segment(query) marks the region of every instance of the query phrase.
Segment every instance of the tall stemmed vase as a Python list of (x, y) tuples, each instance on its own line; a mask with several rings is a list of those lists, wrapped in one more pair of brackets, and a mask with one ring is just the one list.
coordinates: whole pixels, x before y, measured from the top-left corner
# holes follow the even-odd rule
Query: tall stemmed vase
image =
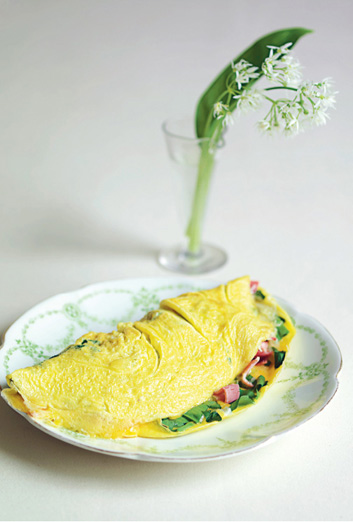
[(216, 157), (220, 145), (213, 147), (210, 138), (196, 138), (193, 134), (193, 123), (191, 119), (168, 120), (163, 125), (163, 130), (169, 155), (175, 176), (175, 183), (180, 217), (184, 228), (184, 240), (178, 245), (161, 251), (158, 258), (161, 265), (170, 270), (191, 274), (201, 274), (215, 269), (223, 265), (227, 259), (226, 253), (217, 247), (203, 242), (202, 238), (205, 215), (211, 182), (216, 163)]

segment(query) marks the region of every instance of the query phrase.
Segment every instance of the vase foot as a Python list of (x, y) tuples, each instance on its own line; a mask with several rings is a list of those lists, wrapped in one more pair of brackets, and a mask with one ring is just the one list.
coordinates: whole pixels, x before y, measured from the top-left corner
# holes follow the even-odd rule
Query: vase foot
[(190, 253), (181, 246), (178, 246), (164, 249), (158, 253), (158, 263), (165, 268), (171, 271), (193, 275), (209, 272), (221, 267), (227, 262), (227, 254), (221, 249), (209, 244), (203, 244), (199, 253), (195, 254)]

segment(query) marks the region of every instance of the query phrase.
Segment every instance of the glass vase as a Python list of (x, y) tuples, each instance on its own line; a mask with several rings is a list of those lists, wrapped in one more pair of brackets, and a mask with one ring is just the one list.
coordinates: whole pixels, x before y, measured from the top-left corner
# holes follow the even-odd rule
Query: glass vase
[(167, 120), (162, 126), (174, 176), (174, 184), (179, 214), (184, 232), (184, 239), (177, 245), (163, 250), (159, 253), (158, 260), (161, 265), (170, 270), (190, 274), (199, 274), (211, 271), (222, 266), (227, 261), (227, 255), (223, 250), (217, 247), (203, 242), (202, 237), (203, 227), (212, 176), (215, 168), (217, 155), (220, 145), (213, 146), (209, 138), (194, 138), (193, 122), (190, 118)]

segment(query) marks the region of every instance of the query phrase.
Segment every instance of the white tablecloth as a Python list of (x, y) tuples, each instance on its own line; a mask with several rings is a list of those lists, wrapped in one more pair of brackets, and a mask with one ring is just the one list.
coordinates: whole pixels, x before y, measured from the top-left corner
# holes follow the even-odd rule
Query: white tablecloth
[(339, 92), (337, 106), (327, 127), (315, 128), (293, 139), (266, 139), (257, 133), (254, 114), (239, 117), (227, 138), (212, 188), (205, 238), (226, 248), (230, 262), (208, 277), (223, 281), (249, 273), (273, 293), (283, 297), (324, 323), (342, 348), (343, 362), (338, 393), (319, 415), (272, 444), (231, 459), (197, 464), (153, 464), (112, 458), (71, 447), (35, 429), (1, 401), (0, 458), (2, 475), (0, 516), (2, 520), (345, 520), (352, 519), (352, 413), (350, 377), (353, 373), (350, 328), (352, 324), (352, 109), (352, 2), (260, 1), (213, 0), (64, 0), (0, 1), (0, 82), (1, 160), (0, 256), (1, 300), (0, 329), (4, 331), (23, 312), (46, 297), (94, 282), (128, 277), (170, 275), (155, 263), (156, 251), (182, 237), (171, 190), (170, 168), (160, 127), (164, 118), (192, 113), (202, 90), (234, 56), (262, 34), (287, 26), (304, 26), (315, 29), (315, 33), (302, 39), (295, 50), (309, 79), (333, 76)]

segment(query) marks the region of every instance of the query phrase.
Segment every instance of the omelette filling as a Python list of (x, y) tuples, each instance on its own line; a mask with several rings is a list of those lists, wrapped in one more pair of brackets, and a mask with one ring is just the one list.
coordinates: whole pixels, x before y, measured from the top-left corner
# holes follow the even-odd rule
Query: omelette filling
[[(268, 384), (278, 372), (284, 361), (288, 349), (279, 350), (279, 346), (285, 342), (284, 338), (290, 333), (285, 324), (286, 319), (277, 315), (272, 303), (266, 305), (266, 295), (263, 291), (258, 289), (258, 281), (251, 281), (250, 286), (259, 314), (271, 315), (274, 326), (274, 335), (269, 339), (262, 342), (255, 356), (240, 375), (236, 377), (232, 383), (214, 392), (212, 398), (186, 412), (182, 416), (175, 418), (167, 418), (161, 419), (161, 426), (172, 433), (180, 433), (194, 428), (221, 421), (237, 410), (255, 403)], [(250, 372), (255, 368), (256, 379)], [(266, 370), (262, 369), (260, 374), (259, 366), (265, 366)]]
[(275, 380), (281, 369), (295, 331), (290, 317), (258, 283), (245, 276), (213, 289), (188, 293), (162, 301), (158, 310), (151, 311), (142, 319), (133, 323), (119, 323), (115, 331), (108, 333), (89, 332), (60, 353), (32, 367), (16, 370), (7, 376), (8, 388), (2, 391), (3, 398), (14, 408), (26, 413), (40, 422), (95, 437), (108, 438), (136, 437), (163, 438), (179, 436), (211, 426), (255, 403)]

